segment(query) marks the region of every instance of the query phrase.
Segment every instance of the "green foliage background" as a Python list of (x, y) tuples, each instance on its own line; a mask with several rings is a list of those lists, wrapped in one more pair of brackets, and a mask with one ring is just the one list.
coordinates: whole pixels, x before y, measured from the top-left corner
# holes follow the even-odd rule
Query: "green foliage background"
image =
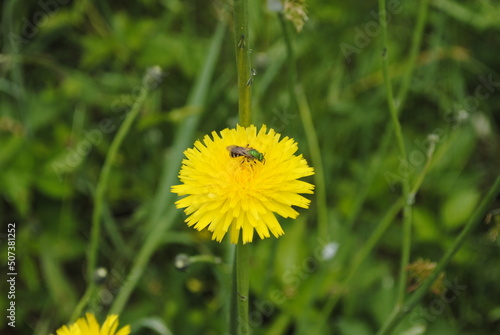
[[(126, 136), (114, 162), (105, 197), (98, 263), (109, 272), (90, 308), (103, 320), (157, 220), (170, 222), (120, 317), (121, 323), (131, 324), (135, 334), (222, 334), (226, 331), (231, 245), (212, 242), (208, 233), (195, 231), (183, 224), (183, 212), (174, 208), (167, 175), (180, 169), (177, 157), (197, 139), (212, 131), (234, 126), (237, 121), (237, 96), (234, 39), (230, 26), (231, 3), (224, 1), (187, 1), (171, 0), (135, 2), (50, 1), (26, 4), (12, 0), (1, 3), (2, 52), (0, 56), (0, 205), (1, 225), (16, 222), (16, 329), (8, 327), (6, 317), (0, 317), (1, 334), (48, 334), (67, 322), (86, 288), (85, 270), (95, 190), (104, 160), (118, 129), (143, 87), (149, 92), (139, 116)], [(371, 2), (321, 1), (307, 1), (309, 19), (300, 34), (288, 23), (295, 55), (298, 78), (303, 87), (311, 110), (324, 169), (329, 235), (318, 234), (318, 200), (313, 195), (311, 210), (302, 210), (298, 220), (280, 220), (286, 233), (281, 239), (252, 242), (250, 278), (250, 322), (254, 334), (311, 334), (319, 324), (323, 334), (375, 334), (394, 307), (401, 246), (401, 218), (398, 214), (350, 282), (343, 281), (357, 251), (364, 245), (390, 207), (401, 197), (401, 178), (407, 176), (414, 181), (425, 166), (428, 134), (439, 134), (432, 163), (414, 203), (411, 260), (426, 259), (438, 263), (498, 174), (500, 163), (500, 81), (498, 49), (500, 42), (500, 4), (492, 0), (471, 1), (441, 0), (431, 2), (416, 63), (400, 116), (409, 159), (400, 158), (393, 136), (384, 155), (379, 149), (386, 132), (392, 131), (380, 63), (382, 49), (377, 5)], [(397, 334), (490, 334), (500, 331), (499, 240), (495, 238), (500, 222), (494, 215), (488, 224), (480, 224), (453, 259), (446, 271), (449, 289), (444, 297), (429, 294), (399, 326)], [(250, 2), (250, 35), (248, 41), (256, 74), (252, 83), (254, 123), (267, 125), (299, 142), (300, 150), (311, 163), (310, 142), (289, 89), (289, 70), (285, 43), (277, 14), (269, 9), (267, 1)], [(410, 46), (415, 30), (419, 1), (389, 1), (387, 55), (396, 98), (408, 69)], [(172, 263), (180, 253), (220, 257), (222, 264), (194, 263), (186, 273), (176, 270)], [(203, 74), (210, 46), (219, 37), (222, 44), (216, 50), (212, 77)], [(142, 80), (147, 69), (157, 65), (164, 72), (154, 89)], [(1, 312), (7, 309), (6, 268), (2, 268)], [(340, 301), (330, 313), (324, 306), (340, 294)], [(7, 254), (3, 237), (1, 252), (2, 265), (6, 264)], [(336, 251), (333, 258), (324, 259), (324, 251)], [(210, 79), (195, 86), (200, 77)], [(195, 119), (194, 133), (188, 130)]]

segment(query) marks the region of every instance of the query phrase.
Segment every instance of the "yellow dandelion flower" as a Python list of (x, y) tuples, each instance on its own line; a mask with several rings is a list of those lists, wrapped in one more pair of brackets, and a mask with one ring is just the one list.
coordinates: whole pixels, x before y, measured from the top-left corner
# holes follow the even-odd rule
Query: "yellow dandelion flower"
[(119, 324), (117, 315), (109, 315), (101, 327), (99, 325), (94, 315), (88, 312), (85, 317), (80, 318), (74, 323), (68, 326), (63, 326), (56, 331), (56, 335), (126, 335), (130, 334), (131, 330), (129, 325), (123, 327), (117, 331), (118, 325)]
[(313, 168), (309, 167), (302, 155), (294, 155), (298, 148), (296, 143), (292, 138), (285, 137), (280, 140), (281, 135), (263, 125), (259, 132), (254, 125), (246, 128), (239, 126), (235, 129), (224, 129), (220, 133), (212, 132), (212, 138), (206, 134), (202, 142), (196, 141), (193, 148), (184, 151), (185, 157), (179, 176), (182, 184), (173, 186), (172, 192), (184, 197), (176, 202), (177, 208), (185, 208), (187, 225), (200, 231), (206, 228), (213, 233), (211, 238), (220, 242), (229, 229), (231, 243), (238, 243), (241, 229), (243, 243), (252, 242), (254, 228), (261, 239), (269, 237), (271, 232), (276, 238), (284, 234), (274, 212), (285, 218), (296, 218), (299, 214), (292, 206), (308, 208), (311, 201), (298, 194), (313, 194), (314, 185), (297, 179), (314, 174)]

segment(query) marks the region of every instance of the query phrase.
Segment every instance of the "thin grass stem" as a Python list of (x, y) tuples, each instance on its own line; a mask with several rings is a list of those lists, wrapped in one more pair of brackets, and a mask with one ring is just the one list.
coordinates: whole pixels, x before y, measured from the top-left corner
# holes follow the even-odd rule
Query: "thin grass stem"
[[(403, 160), (407, 160), (406, 150), (401, 125), (398, 118), (398, 111), (395, 104), (389, 72), (388, 60), (387, 53), (388, 55), (386, 4), (386, 0), (379, 0), (380, 23), (382, 32), (382, 42), (383, 46), (382, 59), (382, 69), (384, 80), (389, 110), (400, 154)], [(411, 217), (412, 213), (411, 208), (412, 203), (409, 198), (410, 189), (408, 177), (403, 178), (403, 196), (405, 200), (403, 211), (403, 229), (402, 244), (401, 261), (399, 275), (399, 283), (397, 303), (402, 304), (404, 300), (406, 288), (407, 274), (406, 269), (409, 263), (410, 258), (411, 240)]]
[(411, 296), (404, 305), (395, 308), (377, 334), (378, 335), (386, 335), (391, 333), (392, 331), (402, 319), (406, 315), (413, 310), (418, 303), (423, 298), (439, 275), (450, 262), (452, 258), (462, 245), (466, 239), (476, 226), (480, 223), (487, 213), (492, 204), (500, 192), (500, 175), (499, 175), (486, 195), (471, 216), (459, 235), (456, 238), (452, 245), (447, 251), (443, 257), (439, 262), (431, 274)]
[(110, 175), (113, 162), (114, 162), (119, 149), (130, 129), (133, 122), (137, 117), (148, 94), (148, 90), (144, 87), (126, 117), (113, 140), (106, 156), (105, 160), (99, 179), (94, 197), (94, 209), (92, 217), (92, 224), (90, 242), (88, 267), (87, 268), (87, 279), (91, 281), (95, 271), (97, 263), (98, 247), (101, 229), (101, 220), (105, 194), (107, 190)]
[(283, 13), (279, 12), (278, 16), (281, 26), (287, 50), (289, 85), (289, 92), (291, 101), (296, 103), (306, 135), (308, 146), (311, 156), (312, 164), (315, 169), (315, 173), (314, 177), (316, 189), (316, 194), (318, 213), (318, 235), (324, 237), (329, 236), (329, 232), (328, 213), (326, 195), (326, 188), (321, 151), (310, 108), (302, 86), (299, 82), (296, 70), (296, 63), (289, 31)]
[(413, 35), (409, 53), (407, 69), (402, 81), (400, 89), (397, 95), (398, 106), (398, 113), (404, 105), (405, 103), (411, 80), (416, 63), (418, 54), (420, 49), (425, 24), (427, 20), (427, 16), (429, 4), (429, 0), (423, 0), (419, 2), (417, 22), (414, 30), (413, 31)]
[[(393, 204), (382, 218), (373, 232), (368, 239), (354, 257), (353, 261), (347, 271), (349, 271), (342, 281), (341, 286), (342, 289), (352, 281), (360, 266), (362, 264), (381, 238), (403, 206), (404, 202), (402, 198), (401, 198)], [(321, 313), (321, 317), (317, 323), (317, 327), (313, 333), (318, 334), (322, 333), (321, 327), (323, 327), (328, 319), (329, 316), (335, 307), (342, 295), (341, 291), (328, 300)]]
[(94, 197), (94, 208), (92, 218), (90, 240), (88, 255), (87, 272), (88, 287), (82, 298), (75, 309), (72, 316), (72, 321), (78, 317), (85, 306), (92, 297), (95, 290), (95, 284), (93, 278), (97, 266), (98, 258), (98, 250), (101, 233), (101, 220), (104, 203), (105, 194), (107, 190), (111, 168), (120, 147), (123, 141), (130, 130), (132, 124), (138, 115), (145, 100), (148, 94), (148, 90), (144, 87), (138, 96), (113, 140), (107, 153), (103, 167), (100, 174)]
[(165, 233), (174, 221), (178, 212), (175, 207), (169, 193), (164, 191), (165, 188), (169, 189), (172, 184), (181, 163), (183, 155), (182, 150), (189, 145), (200, 119), (201, 111), (205, 101), (210, 83), (214, 72), (215, 66), (226, 30), (224, 22), (219, 22), (211, 42), (205, 62), (187, 101), (187, 105), (200, 109), (200, 113), (189, 116), (180, 127), (174, 140), (173, 148), (170, 155), (166, 156), (164, 162), (164, 171), (160, 181), (162, 186), (158, 191), (154, 204), (160, 207), (162, 202), (167, 202), (171, 204), (164, 211), (163, 208), (154, 209), (148, 223), (150, 229), (148, 234), (132, 265), (132, 268), (127, 277), (111, 308), (111, 313), (120, 314), (133, 291), (137, 285), (141, 276), (149, 262), (150, 258), (158, 247)]

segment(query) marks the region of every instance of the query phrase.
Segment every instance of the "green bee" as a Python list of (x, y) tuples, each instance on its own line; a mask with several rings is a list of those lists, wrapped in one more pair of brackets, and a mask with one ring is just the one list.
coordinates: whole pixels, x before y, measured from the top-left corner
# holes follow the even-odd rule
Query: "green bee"
[(227, 147), (227, 151), (228, 149), (231, 157), (241, 157), (239, 156), (245, 157), (249, 160), (253, 160), (257, 159), (259, 161), (264, 163), (265, 161), (264, 154), (261, 153), (255, 149), (248, 146), (248, 143), (246, 147), (244, 147), (233, 145)]

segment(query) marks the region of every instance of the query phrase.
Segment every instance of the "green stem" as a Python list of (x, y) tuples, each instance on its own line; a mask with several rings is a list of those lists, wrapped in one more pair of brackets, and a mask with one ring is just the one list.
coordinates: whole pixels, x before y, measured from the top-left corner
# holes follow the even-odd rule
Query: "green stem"
[(237, 334), (238, 330), (238, 303), (237, 290), (238, 292), (237, 285), (237, 267), (236, 263), (237, 259), (237, 254), (236, 245), (232, 245), (232, 267), (231, 286), (231, 290), (229, 308), (229, 326), (230, 334)]
[(236, 290), (235, 294), (237, 302), (237, 314), (238, 320), (237, 325), (237, 331), (232, 334), (248, 335), (250, 332), (248, 318), (248, 314), (249, 308), (248, 304), (249, 298), (249, 276), (248, 272), (249, 262), (249, 245), (241, 242), (236, 245), (235, 252), (236, 252), (235, 259), (236, 286)]
[(248, 11), (248, 4), (247, 0), (234, 0), (234, 32), (236, 48), (236, 56), (238, 85), (239, 107), (239, 115), (240, 125), (247, 127), (251, 124), (251, 87), (253, 76), (250, 66), (249, 47)]
[(147, 88), (142, 88), (140, 94), (135, 101), (130, 111), (126, 116), (125, 120), (122, 124), (113, 140), (106, 156), (104, 164), (100, 174), (94, 197), (94, 208), (92, 217), (90, 241), (88, 256), (87, 273), (88, 287), (82, 298), (75, 309), (73, 313), (72, 319), (77, 318), (80, 314), (84, 307), (92, 297), (95, 290), (95, 284), (93, 278), (97, 265), (98, 251), (99, 241), (101, 233), (101, 219), (105, 194), (107, 189), (112, 165), (115, 159), (119, 149), (125, 137), (129, 131), (133, 122), (137, 117), (148, 94)]
[(71, 321), (74, 322), (78, 318), (81, 316), (83, 310), (88, 303), (90, 299), (94, 294), (96, 290), (96, 286), (94, 282), (92, 280), (87, 287), (87, 288), (82, 297), (75, 308), (71, 316)]
[(418, 54), (421, 44), (423, 32), (427, 18), (428, 9), (429, 5), (429, 0), (423, 0), (419, 2), (419, 5), (417, 21), (413, 36), (408, 59), (408, 68), (403, 78), (400, 89), (398, 93), (398, 112), (401, 108), (405, 102), (408, 91), (409, 86), (413, 72), (415, 67)]
[(482, 222), (482, 218), (486, 215), (496, 197), (500, 192), (500, 175), (499, 175), (483, 200), (473, 213), (463, 229), (436, 267), (429, 277), (425, 280), (415, 293), (412, 294), (406, 303), (402, 306), (397, 306), (391, 314), (377, 335), (382, 335), (389, 334), (404, 316), (413, 310), (413, 309), (428, 291), (431, 286), (440, 274), (450, 262), (452, 258), (462, 245), (467, 237), (480, 222)]
[[(352, 281), (360, 266), (375, 246), (393, 221), (397, 214), (401, 209), (404, 202), (402, 198), (394, 203), (381, 220), (369, 238), (355, 256), (351, 263), (347, 274), (342, 281), (341, 286), (342, 289)], [(338, 293), (329, 299), (323, 309), (320, 317), (317, 323), (317, 327), (313, 333), (314, 334), (318, 334), (322, 333), (321, 327), (325, 324), (329, 316), (338, 302), (342, 294)]]
[(382, 29), (382, 42), (383, 46), (382, 59), (382, 69), (384, 81), (390, 114), (394, 129), (400, 153), (406, 159), (406, 151), (400, 123), (398, 117), (398, 112), (394, 100), (392, 87), (390, 79), (388, 61), (387, 53), (388, 55), (387, 30), (386, 7), (386, 0), (379, 0), (380, 22)]
[(407, 179), (404, 183), (404, 198), (405, 204), (403, 210), (403, 226), (402, 247), (402, 251), (399, 276), (399, 282), (398, 291), (397, 304), (401, 305), (404, 301), (406, 293), (407, 279), (407, 268), (410, 261), (411, 241), (412, 210), (411, 208), (413, 201), (409, 197), (409, 187)]
[(112, 142), (104, 163), (97, 186), (94, 199), (94, 209), (92, 219), (92, 228), (90, 246), (89, 262), (87, 272), (88, 280), (92, 280), (97, 264), (98, 247), (101, 227), (101, 220), (105, 194), (107, 190), (111, 168), (120, 147), (130, 129), (132, 124), (138, 115), (145, 100), (148, 94), (148, 90), (144, 87), (134, 103), (131, 110), (126, 117), (126, 118)]
[(387, 155), (388, 149), (392, 139), (392, 128), (390, 124), (386, 124), (381, 142), (365, 175), (362, 185), (357, 192), (351, 216), (348, 220), (346, 226), (352, 230), (360, 214), (365, 202), (368, 197), (371, 186), (380, 176), (380, 169), (384, 160)]
[(346, 284), (350, 283), (353, 279), (359, 267), (364, 261), (369, 254), (374, 248), (383, 235), (389, 227), (403, 206), (404, 202), (401, 198), (393, 204), (389, 209), (377, 226), (375, 230), (371, 234), (367, 241), (357, 253), (353, 260), (352, 265), (344, 281)]
[(306, 96), (302, 87), (298, 81), (294, 54), (290, 36), (283, 13), (279, 12), (278, 15), (281, 25), (287, 50), (289, 82), (289, 90), (290, 98), (294, 100), (297, 105), (306, 136), (313, 165), (315, 169), (315, 173), (314, 177), (315, 181), (318, 213), (318, 231), (319, 235), (325, 237), (329, 236), (328, 221), (328, 215), (326, 189), (323, 166), (322, 157), (317, 135), (312, 116)]
[(179, 128), (175, 136), (174, 142), (170, 154), (166, 155), (163, 165), (164, 169), (163, 175), (160, 179), (160, 186), (154, 204), (159, 204), (163, 201), (171, 204), (165, 211), (153, 208), (151, 215), (148, 220), (149, 233), (144, 243), (133, 262), (132, 268), (112, 305), (110, 312), (114, 314), (120, 314), (133, 291), (137, 285), (142, 274), (145, 270), (151, 257), (163, 238), (165, 233), (174, 221), (178, 211), (173, 204), (171, 193), (165, 189), (169, 190), (177, 175), (179, 167), (183, 158), (183, 150), (188, 146), (191, 141), (200, 119), (202, 107), (204, 105), (219, 53), (225, 33), (225, 24), (220, 21), (213, 36), (209, 50), (203, 66), (188, 98), (187, 105), (195, 108), (199, 108), (201, 111), (188, 117)]
[[(408, 90), (415, 66), (419, 50), (420, 50), (423, 32), (427, 18), (428, 6), (429, 0), (423, 0), (420, 3), (416, 27), (415, 28), (409, 55), (408, 68), (405, 74), (399, 91), (397, 97), (397, 113), (399, 114), (405, 103)], [(381, 166), (382, 159), (379, 157), (385, 157), (387, 153), (392, 135), (392, 129), (390, 129), (390, 125), (388, 125), (384, 131), (384, 136), (382, 142), (376, 154), (374, 155), (375, 161), (370, 169), (364, 185), (361, 189), (360, 193), (357, 197), (353, 212), (353, 214), (349, 220), (348, 227), (352, 227), (358, 216), (368, 193), (370, 187), (379, 175), (378, 171)], [(410, 194), (414, 194), (413, 190)]]
[[(383, 235), (390, 226), (394, 219), (406, 202), (406, 198), (402, 197), (394, 203), (381, 220), (366, 242), (357, 253), (350, 264), (346, 277), (342, 282), (341, 287), (345, 287), (355, 276), (360, 266), (375, 247)], [(419, 176), (411, 189), (411, 195), (415, 195), (418, 191), (431, 165), (433, 156), (435, 149), (435, 145), (433, 142), (427, 151), (427, 162)], [(326, 321), (331, 312), (336, 305), (340, 297), (340, 293), (330, 299), (325, 306), (322, 313), (322, 321)], [(319, 334), (319, 329), (315, 332)], [(324, 322), (320, 322), (322, 325)]]
[(423, 169), (422, 170), (416, 180), (413, 187), (412, 188), (409, 195), (410, 199), (410, 202), (416, 195), (416, 194), (427, 174), (431, 165), (433, 156), (435, 151), (435, 144), (434, 140), (429, 140), (430, 144), (429, 148), (426, 153), (427, 159)]
[(326, 238), (329, 236), (328, 221), (328, 215), (326, 189), (321, 151), (319, 146), (318, 139), (309, 106), (301, 85), (297, 84), (295, 88), (295, 95), (301, 119), (308, 142), (308, 145), (315, 172), (314, 178), (316, 187), (316, 197), (318, 202), (317, 206), (318, 210), (318, 235)]
[(129, 131), (133, 122), (137, 117), (148, 94), (148, 90), (144, 87), (134, 103), (131, 110), (127, 115), (125, 120), (121, 126), (110, 147), (105, 160), (98, 182), (94, 198), (94, 209), (92, 219), (92, 228), (90, 246), (89, 259), (87, 271), (87, 276), (88, 280), (92, 280), (93, 275), (95, 271), (97, 262), (98, 244), (99, 242), (102, 211), (105, 193), (107, 190), (111, 168), (120, 147), (125, 137)]
[(292, 97), (294, 97), (295, 93), (294, 91), (297, 80), (297, 74), (294, 53), (291, 40), (289, 31), (287, 27), (287, 23), (284, 16), (283, 12), (278, 12), (278, 16), (283, 34), (287, 52), (288, 69), (287, 69), (289, 80), (288, 78), (288, 83), (290, 99), (292, 100)]
[[(388, 51), (387, 34), (386, 0), (379, 0), (380, 24), (382, 28), (382, 42), (383, 46), (382, 63), (382, 69), (390, 114), (396, 137), (400, 154), (405, 162), (407, 158), (405, 145), (401, 127), (398, 117), (398, 111), (396, 107), (393, 95), (392, 85), (390, 79), (387, 55)], [(411, 209), (412, 201), (409, 199), (410, 189), (408, 177), (405, 177), (403, 181), (403, 194), (405, 201), (403, 212), (403, 227), (402, 248), (400, 269), (399, 276), (399, 285), (397, 303), (402, 304), (404, 300), (406, 287), (407, 275), (406, 269), (410, 259), (411, 239)]]
[[(253, 78), (253, 74), (250, 68), (249, 45), (248, 8), (248, 0), (234, 0), (234, 30), (236, 53), (237, 74), (238, 80), (239, 115), (240, 125), (244, 127), (250, 126), (251, 122), (251, 86)], [(237, 307), (237, 313), (234, 313), (234, 308), (230, 313), (230, 325), (231, 334), (249, 334), (248, 311), (249, 298), (248, 253), (249, 246), (239, 242), (235, 248), (235, 256), (233, 268), (233, 289), (230, 303), (232, 307)]]
[[(350, 266), (346, 278), (342, 283), (348, 283), (350, 278), (353, 278), (365, 258), (376, 245), (385, 232), (396, 215), (406, 202), (404, 196), (391, 207), (360, 251), (358, 252)], [(414, 69), (418, 52), (421, 42), (421, 38), (427, 15), (428, 0), (423, 0), (421, 4), (412, 42), (408, 66), (408, 70), (403, 80), (403, 85), (399, 92), (399, 103), (396, 110), (397, 114), (402, 110), (410, 80)], [(392, 133), (391, 125), (387, 124), (382, 142), (375, 156), (375, 160), (366, 179), (365, 183), (357, 200), (353, 214), (349, 220), (348, 227), (352, 227), (359, 214), (368, 193), (370, 186), (379, 174), (378, 172), (381, 166), (382, 160), (377, 157), (385, 157), (391, 141)], [(428, 154), (428, 160), (423, 170), (411, 190), (410, 195), (415, 195), (420, 187), (423, 180), (429, 169), (434, 147)], [(323, 324), (327, 319), (338, 302), (340, 295), (337, 295), (329, 300), (323, 310), (319, 324)], [(386, 36), (384, 39), (384, 45), (386, 45)], [(390, 102), (394, 99), (388, 99)], [(393, 90), (389, 87), (391, 92)]]

